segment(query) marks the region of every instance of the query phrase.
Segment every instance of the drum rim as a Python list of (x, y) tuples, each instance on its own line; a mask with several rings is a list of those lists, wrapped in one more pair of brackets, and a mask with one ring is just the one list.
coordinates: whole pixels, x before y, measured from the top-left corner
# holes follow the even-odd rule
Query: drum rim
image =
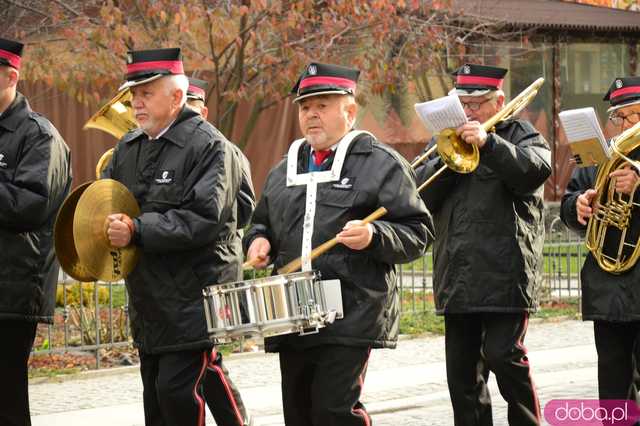
[(232, 292), (245, 290), (253, 288), (261, 288), (278, 285), (285, 285), (288, 283), (302, 281), (298, 278), (305, 276), (307, 280), (315, 281), (319, 280), (320, 275), (317, 271), (314, 270), (310, 271), (304, 271), (286, 274), (274, 275), (266, 277), (262, 277), (253, 279), (221, 284), (215, 284), (204, 287), (203, 292), (205, 296), (209, 296), (222, 294), (226, 294)]

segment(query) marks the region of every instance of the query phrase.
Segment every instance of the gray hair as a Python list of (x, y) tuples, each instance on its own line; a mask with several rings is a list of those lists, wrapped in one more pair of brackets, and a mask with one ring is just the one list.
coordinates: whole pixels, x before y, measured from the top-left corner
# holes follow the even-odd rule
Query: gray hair
[(501, 89), (497, 89), (499, 90), (493, 90), (488, 93), (487, 99), (492, 100), (497, 99), (501, 94), (504, 98), (505, 96), (505, 94), (503, 90)]
[(172, 92), (177, 89), (181, 90), (182, 94), (182, 97), (180, 101), (180, 106), (185, 105), (187, 98), (187, 93), (189, 85), (188, 77), (183, 74), (171, 74), (162, 79), (165, 80), (165, 87), (169, 96)]

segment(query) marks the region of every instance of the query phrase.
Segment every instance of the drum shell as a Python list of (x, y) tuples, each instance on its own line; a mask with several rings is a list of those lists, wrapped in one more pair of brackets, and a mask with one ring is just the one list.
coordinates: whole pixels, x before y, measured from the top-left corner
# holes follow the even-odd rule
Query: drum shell
[(279, 275), (238, 282), (209, 286), (204, 289), (204, 302), (208, 331), (211, 338), (220, 341), (227, 341), (237, 337), (256, 335), (263, 337), (299, 332), (311, 328), (316, 329), (324, 327), (324, 317), (327, 312), (327, 305), (323, 287), (317, 272), (310, 271)]

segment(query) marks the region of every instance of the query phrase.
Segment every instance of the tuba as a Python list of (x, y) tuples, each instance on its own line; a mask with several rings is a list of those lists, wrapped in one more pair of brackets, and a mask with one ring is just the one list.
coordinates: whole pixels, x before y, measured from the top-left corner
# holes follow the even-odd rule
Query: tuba
[[(640, 123), (638, 123), (611, 141), (612, 157), (599, 167), (595, 183), (596, 194), (594, 204), (596, 208), (588, 223), (586, 237), (586, 246), (591, 252), (598, 264), (604, 271), (614, 274), (619, 274), (626, 271), (634, 266), (640, 256), (640, 219), (639, 212), (640, 203), (634, 200), (634, 196), (637, 185), (631, 195), (622, 194), (615, 192), (615, 182), (609, 177), (609, 173), (629, 165), (634, 168), (640, 173), (640, 162), (627, 157), (630, 153), (640, 146)], [(638, 219), (634, 220), (634, 212)]]

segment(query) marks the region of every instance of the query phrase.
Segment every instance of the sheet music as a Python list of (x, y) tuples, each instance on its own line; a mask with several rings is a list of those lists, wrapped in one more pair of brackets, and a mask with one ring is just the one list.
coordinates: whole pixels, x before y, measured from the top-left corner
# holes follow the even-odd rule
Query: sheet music
[(588, 107), (586, 108), (575, 109), (560, 112), (559, 117), (564, 129), (570, 147), (579, 166), (587, 166), (595, 164), (599, 164), (610, 157), (610, 148), (605, 138), (597, 118), (594, 108)]
[(457, 95), (449, 95), (444, 97), (422, 103), (418, 103), (414, 105), (416, 112), (429, 131), (434, 134), (439, 132), (444, 129), (451, 128), (456, 128), (468, 121), (465, 113)]

